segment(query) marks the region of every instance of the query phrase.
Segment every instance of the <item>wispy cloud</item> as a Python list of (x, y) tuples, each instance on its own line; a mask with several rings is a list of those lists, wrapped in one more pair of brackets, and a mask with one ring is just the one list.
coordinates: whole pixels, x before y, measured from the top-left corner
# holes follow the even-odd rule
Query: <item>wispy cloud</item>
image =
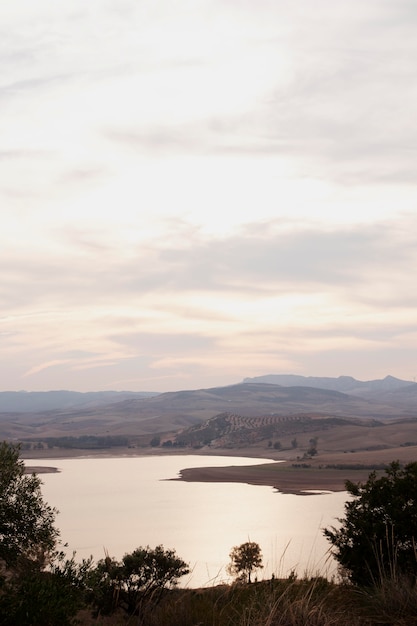
[(21, 376), (24, 378), (26, 378), (43, 371), (49, 368), (59, 366), (67, 363), (70, 361), (66, 360), (55, 359), (54, 360), (39, 364), (31, 368)]

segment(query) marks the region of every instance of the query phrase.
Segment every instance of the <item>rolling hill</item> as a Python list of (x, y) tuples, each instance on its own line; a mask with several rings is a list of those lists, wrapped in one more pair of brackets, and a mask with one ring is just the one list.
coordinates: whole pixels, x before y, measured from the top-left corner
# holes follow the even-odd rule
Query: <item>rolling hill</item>
[[(73, 392), (45, 392), (41, 397), (27, 392), (17, 392), (12, 396), (7, 392), (0, 393), (0, 435), (1, 439), (34, 440), (44, 440), (50, 437), (142, 437), (159, 433), (176, 433), (201, 424), (214, 417), (224, 413), (242, 416), (248, 418), (272, 416), (276, 418), (334, 419), (390, 421), (417, 417), (417, 384), (388, 377), (382, 381), (361, 382), (349, 377), (338, 379), (309, 378), (287, 376), (279, 378), (286, 386), (272, 382), (270, 377), (260, 377), (269, 381), (250, 379), (238, 384), (215, 388), (162, 393), (157, 395), (126, 392), (110, 392), (98, 394), (77, 394)], [(335, 387), (349, 388), (349, 393), (341, 391)]]

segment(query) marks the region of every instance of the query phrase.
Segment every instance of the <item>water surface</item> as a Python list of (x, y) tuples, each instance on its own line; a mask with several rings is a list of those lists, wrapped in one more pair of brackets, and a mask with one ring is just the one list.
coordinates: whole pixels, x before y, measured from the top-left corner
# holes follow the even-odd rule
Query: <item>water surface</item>
[(117, 559), (140, 546), (161, 544), (173, 550), (192, 567), (192, 573), (181, 580), (181, 585), (195, 587), (216, 584), (229, 579), (225, 570), (231, 548), (249, 540), (259, 542), (264, 558), (264, 569), (258, 573), (258, 578), (286, 575), (295, 568), (301, 576), (304, 572), (325, 574), (334, 572), (335, 566), (328, 556), (329, 544), (322, 535), (322, 528), (335, 523), (335, 518), (343, 515), (346, 492), (307, 496), (282, 494), (270, 487), (231, 483), (194, 483), (170, 480), (177, 477), (180, 470), (189, 467), (247, 465), (254, 463), (266, 463), (266, 459), (251, 459), (239, 457), (208, 457), (184, 455), (163, 457), (84, 458), (36, 461), (36, 466), (58, 466), (60, 473), (41, 475), (45, 500), (60, 511), (56, 521), (63, 541), (69, 543), (69, 553), (75, 550), (79, 559), (92, 555), (97, 560), (104, 557), (106, 551)]

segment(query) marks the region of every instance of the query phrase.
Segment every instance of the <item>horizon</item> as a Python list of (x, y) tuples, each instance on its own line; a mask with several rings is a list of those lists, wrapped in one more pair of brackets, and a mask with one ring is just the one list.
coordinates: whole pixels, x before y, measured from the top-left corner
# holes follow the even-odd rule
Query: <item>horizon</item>
[(412, 156), (417, 139), (415, 116), (417, 68), (416, 7), (413, 1), (336, 3), (331, 0), (291, 3), (225, 3), (218, 0), (201, 0), (197, 3), (138, 3), (133, 0), (92, 3), (76, 0), (58, 5), (48, 0), (30, 3), (18, 1), (1, 5), (2, 45), (1, 117), (0, 340), (3, 387), (12, 390), (74, 389), (167, 391), (234, 384), (242, 369), (254, 377), (266, 371), (291, 371), (298, 375), (337, 376), (352, 370), (363, 380), (380, 379), (388, 368), (404, 381), (416, 378), (417, 316), (414, 276), (417, 265), (417, 188)]
[[(212, 387), (182, 388), (163, 391), (158, 391), (146, 389), (135, 390), (129, 389), (90, 389), (86, 391), (81, 391), (74, 389), (67, 388), (35, 390), (25, 389), (14, 390), (8, 389), (0, 390), (0, 393), (51, 393), (58, 392), (81, 393), (153, 393), (157, 394), (168, 393), (172, 393), (184, 391), (195, 391), (209, 389), (219, 387), (225, 387), (242, 384), (251, 384), (251, 380), (248, 381), (245, 379), (253, 377), (243, 377), (240, 381), (229, 383), (225, 385), (216, 385)], [(349, 378), (361, 383), (367, 383), (392, 379), (415, 384), (416, 380), (411, 380), (405, 379), (389, 374), (379, 379), (369, 379), (363, 380), (351, 375), (329, 376), (302, 375), (296, 374), (289, 374), (269, 374), (259, 375), (253, 378), (272, 376), (300, 376), (307, 379), (312, 378), (320, 378), (337, 380), (341, 378)], [(255, 381), (256, 384), (272, 384), (270, 383), (264, 383)]]

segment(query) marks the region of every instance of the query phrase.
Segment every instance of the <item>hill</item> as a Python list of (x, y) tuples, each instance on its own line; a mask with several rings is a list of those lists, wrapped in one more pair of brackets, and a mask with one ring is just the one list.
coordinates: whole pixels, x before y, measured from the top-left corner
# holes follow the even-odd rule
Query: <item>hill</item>
[[(392, 391), (389, 401), (343, 393), (336, 390), (304, 386), (283, 386), (269, 383), (247, 382), (229, 386), (164, 393), (156, 395), (123, 393), (119, 395), (114, 392), (99, 394), (75, 394), (71, 392), (49, 392), (44, 395), (21, 394), (20, 407), (24, 406), (24, 410), (4, 411), (5, 405), (10, 409), (10, 395), (0, 397), (1, 406), (0, 419), (0, 437), (4, 439), (43, 439), (47, 437), (80, 436), (134, 436), (177, 431), (200, 423), (210, 418), (225, 412), (251, 417), (271, 415), (285, 416), (318, 414), (333, 417), (386, 420), (413, 417), (417, 414), (414, 389), (417, 385), (405, 386), (397, 397), (398, 389)], [(48, 408), (59, 399), (63, 401), (61, 408)], [(40, 400), (48, 409), (39, 410)], [(14, 408), (20, 404), (14, 400)], [(32, 399), (33, 411), (29, 410)]]
[(37, 392), (30, 392), (22, 391), (16, 392), (6, 391), (0, 392), (0, 413), (22, 413), (69, 409), (77, 407), (97, 407), (127, 399), (149, 397), (154, 396), (159, 394), (148, 392), (112, 391), (90, 392), (78, 392), (63, 390), (55, 390), (57, 391)]

